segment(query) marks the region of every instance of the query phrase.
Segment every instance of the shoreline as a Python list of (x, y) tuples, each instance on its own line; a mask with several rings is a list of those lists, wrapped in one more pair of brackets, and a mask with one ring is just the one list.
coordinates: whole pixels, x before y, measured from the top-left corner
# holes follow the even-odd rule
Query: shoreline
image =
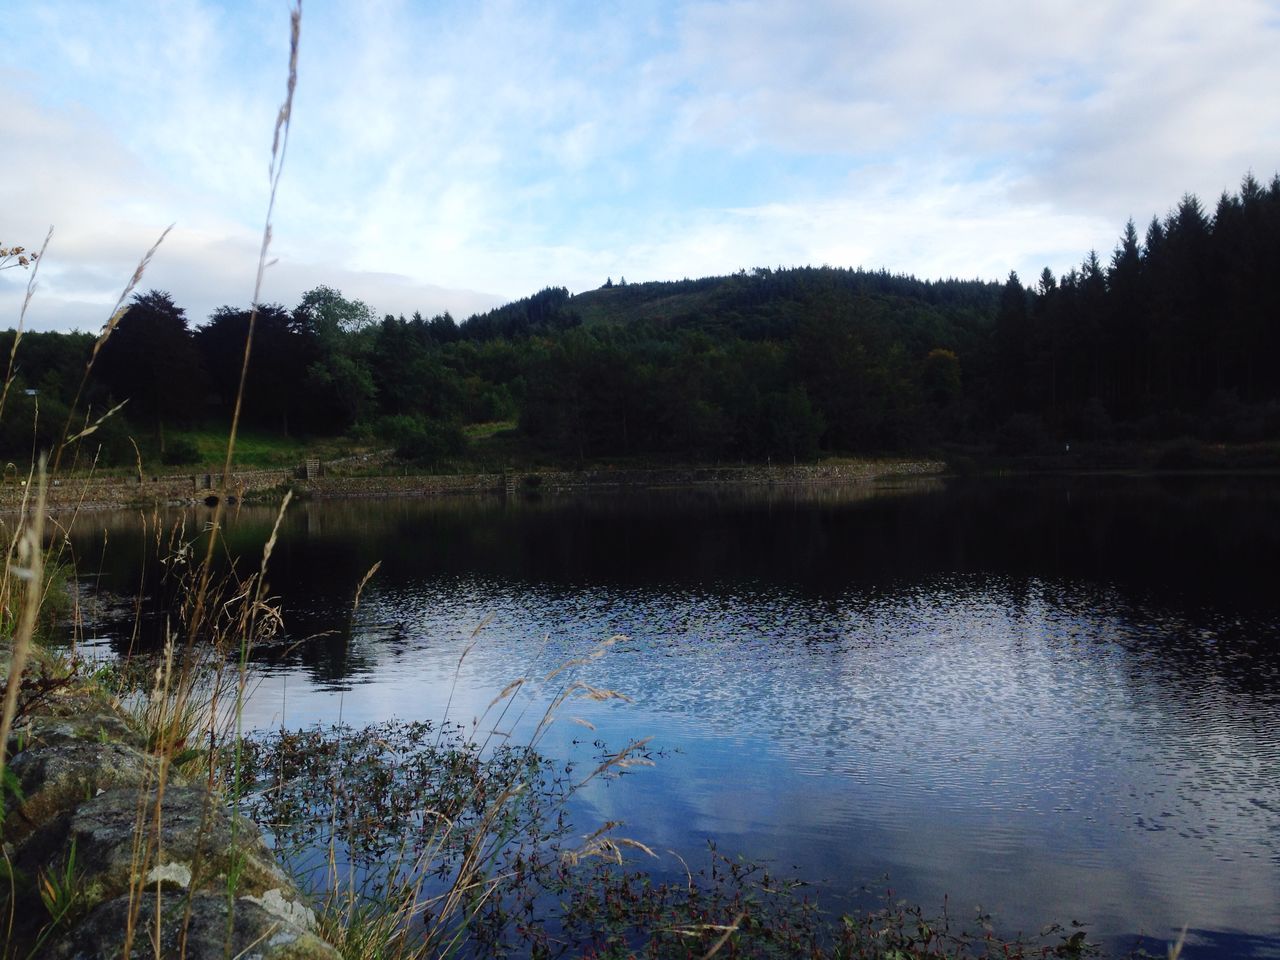
[[(760, 464), (731, 466), (599, 467), (575, 470), (520, 469), (494, 473), (349, 473), (362, 465), (360, 458), (346, 458), (317, 466), (315, 460), (301, 468), (247, 469), (232, 473), (227, 503), (279, 503), (288, 491), (297, 499), (322, 500), (496, 496), (504, 498), (597, 491), (838, 486), (898, 479), (940, 479), (947, 477), (971, 480), (1042, 476), (1215, 477), (1280, 475), (1280, 462), (1219, 455), (1217, 462), (1169, 463), (1084, 456), (971, 457), (960, 455), (947, 460), (935, 457), (872, 458), (808, 464)], [(216, 473), (189, 473), (147, 477), (72, 477), (51, 479), (45, 496), (51, 513), (212, 505), (220, 493), (221, 477)], [(0, 484), (0, 517), (21, 512), (28, 489), (23, 481), (12, 478)]]
[[(274, 502), (291, 490), (296, 497), (319, 500), (466, 495), (511, 496), (596, 490), (768, 486), (802, 486), (869, 482), (889, 478), (938, 477), (947, 471), (947, 463), (934, 459), (896, 459), (827, 464), (627, 469), (602, 468), (577, 471), (512, 471), (504, 473), (452, 474), (354, 475), (314, 471), (319, 474), (301, 478), (295, 470), (262, 470), (234, 472), (229, 485), (228, 502)], [(160, 506), (187, 506), (207, 503), (218, 496), (222, 478), (206, 473), (144, 478), (76, 478), (52, 480), (45, 494), (49, 510), (62, 511), (82, 509), (145, 509)], [(0, 486), (0, 513), (15, 513), (21, 510), (27, 488), (18, 482)]]

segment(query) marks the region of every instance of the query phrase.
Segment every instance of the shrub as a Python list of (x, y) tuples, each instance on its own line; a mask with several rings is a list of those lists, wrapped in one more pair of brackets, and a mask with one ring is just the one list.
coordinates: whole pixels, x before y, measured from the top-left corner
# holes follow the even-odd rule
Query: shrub
[(1208, 451), (1200, 441), (1190, 437), (1182, 437), (1165, 446), (1158, 455), (1155, 464), (1156, 469), (1175, 470), (1204, 468), (1212, 465), (1213, 461)]
[(1029, 454), (1041, 449), (1048, 443), (1049, 435), (1041, 419), (1031, 414), (1019, 413), (1011, 416), (1001, 428), (998, 437), (998, 444), (1001, 452), (1008, 454)]
[(193, 440), (185, 437), (176, 437), (168, 440), (161, 458), (163, 464), (170, 466), (198, 463), (201, 458), (199, 447)]
[(396, 456), (423, 465), (436, 465), (449, 458), (462, 454), (466, 448), (466, 441), (460, 426), (456, 422), (430, 419), (411, 415), (399, 415), (382, 418), (374, 425), (374, 433), (382, 439), (395, 445)]

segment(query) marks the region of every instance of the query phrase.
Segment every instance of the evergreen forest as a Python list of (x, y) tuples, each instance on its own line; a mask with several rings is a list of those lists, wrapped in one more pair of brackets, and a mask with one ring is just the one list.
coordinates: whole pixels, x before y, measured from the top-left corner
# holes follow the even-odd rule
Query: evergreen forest
[[(1047, 270), (1029, 282), (1012, 273), (1004, 283), (954, 279), (929, 281), (883, 272), (829, 267), (759, 268), (728, 276), (668, 282), (613, 282), (577, 295), (555, 287), (460, 322), (447, 315), (384, 316), (328, 287), (316, 287), (293, 306), (259, 305), (244, 403), (245, 426), (269, 437), (340, 437), (382, 444), (422, 466), (477, 464), (478, 438), (503, 437), (502, 455), (534, 463), (808, 461), (822, 457), (966, 450), (1016, 455), (1090, 444), (1137, 445), (1189, 438), (1202, 443), (1280, 441), (1280, 175), (1264, 184), (1247, 175), (1236, 194), (1223, 194), (1211, 212), (1192, 194), (1142, 228), (1128, 222), (1109, 255), (1091, 251), (1061, 277)], [(136, 295), (84, 375), (98, 339), (90, 334), (24, 333), (14, 353), (14, 330), (0, 334), (0, 351), (14, 359), (5, 415), (0, 424), (0, 457), (20, 463), (124, 400), (126, 405), (88, 438), (103, 464), (133, 464), (136, 442), (146, 456), (176, 465), (194, 460), (182, 431), (229, 422), (251, 317), (247, 306), (224, 306), (206, 318), (191, 318), (171, 293), (155, 290)]]

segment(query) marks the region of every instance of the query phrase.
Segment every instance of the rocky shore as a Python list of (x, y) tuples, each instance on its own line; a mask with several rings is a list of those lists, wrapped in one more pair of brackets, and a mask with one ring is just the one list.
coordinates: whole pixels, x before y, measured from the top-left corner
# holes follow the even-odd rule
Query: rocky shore
[[(13, 955), (68, 960), (107, 958), (133, 957), (182, 956), (192, 960), (238, 957), (262, 960), (338, 960), (339, 952), (314, 934), (315, 916), (292, 880), (282, 871), (257, 824), (232, 812), (218, 788), (181, 774), (147, 749), (147, 739), (134, 720), (106, 693), (91, 682), (58, 680), (64, 665), (40, 651), (27, 665), (28, 686), (41, 694), (30, 699), (10, 737), (3, 835), (4, 858), (13, 881), (0, 897), (13, 921), (8, 940)], [(0, 670), (9, 675), (9, 650), (0, 650)], [(66, 909), (60, 923), (51, 914), (65, 903)]]

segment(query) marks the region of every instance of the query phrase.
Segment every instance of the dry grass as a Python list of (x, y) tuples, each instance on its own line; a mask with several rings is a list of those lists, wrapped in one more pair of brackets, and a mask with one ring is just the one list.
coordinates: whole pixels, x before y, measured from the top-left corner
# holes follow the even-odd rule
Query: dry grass
[[(216, 778), (212, 759), (219, 744), (232, 742), (238, 733), (240, 705), (246, 696), (249, 651), (256, 639), (276, 632), (280, 617), (267, 597), (265, 573), (275, 535), (266, 548), (261, 571), (243, 582), (214, 574), (223, 512), (219, 509), (208, 532), (205, 561), (184, 571), (186, 591), (165, 630), (164, 650), (155, 663), (151, 682), (129, 699), (151, 752), (159, 758), (139, 793), (132, 876), (144, 878), (155, 858), (166, 789), (173, 769), (191, 770), (207, 763), (210, 784)], [(129, 309), (129, 300), (172, 227), (168, 227), (143, 255), (96, 339), (47, 472), (45, 454), (31, 470), (16, 529), (7, 546), (0, 584), (0, 619), (12, 634), (11, 662), (0, 721), (0, 782), (5, 782), (6, 750), (18, 705), (18, 695), (34, 642), (37, 618), (44, 602), (46, 492), (50, 473), (57, 475), (65, 457), (120, 408), (76, 426), (79, 405), (98, 357)], [(290, 57), (285, 99), (276, 117), (272, 146), (267, 211), (254, 288), (254, 319), (261, 292), (271, 238), (271, 217), (285, 158), (297, 71), (301, 8), (295, 5), (290, 18)], [(48, 247), (48, 238), (38, 254), (8, 263), (12, 249), (4, 249), (0, 266), (33, 264), (0, 397), (0, 416), (14, 380), (25, 315), (35, 289), (36, 271)], [(251, 318), (233, 420), (227, 440), (220, 504), (225, 503), (254, 331)], [(123, 953), (129, 956), (134, 940), (147, 936), (158, 945), (158, 936), (136, 928), (146, 890), (139, 878), (132, 889)], [(190, 544), (175, 531), (169, 560), (176, 565), (190, 562)]]

